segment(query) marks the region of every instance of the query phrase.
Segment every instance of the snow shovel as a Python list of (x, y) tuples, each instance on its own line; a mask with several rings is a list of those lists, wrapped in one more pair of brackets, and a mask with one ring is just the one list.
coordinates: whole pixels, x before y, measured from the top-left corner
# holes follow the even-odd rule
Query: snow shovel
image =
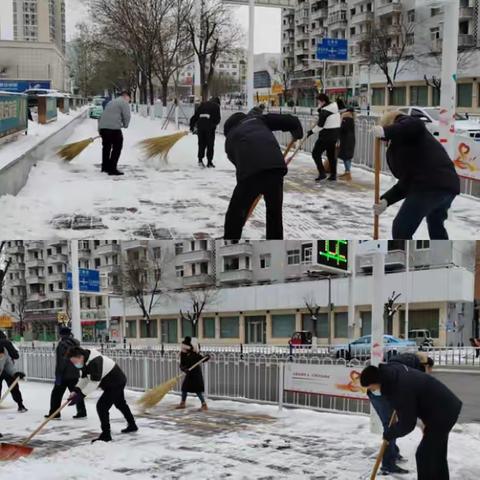
[[(376, 460), (372, 473), (370, 477), (370, 480), (375, 480), (382, 461), (387, 448), (389, 443), (387, 440), (383, 440), (380, 450), (377, 456)], [(396, 412), (395, 410), (392, 414), (389, 424), (389, 427), (391, 427), (395, 421), (396, 417)]]
[[(284, 158), (286, 159), (286, 165), (288, 166), (301, 148), (297, 148), (293, 155), (288, 159), (286, 158), (289, 153), (293, 147), (296, 141), (296, 140), (293, 139), (289, 144), (284, 154)], [(259, 203), (263, 195), (259, 195), (252, 205), (248, 213), (247, 217), (247, 221), (250, 219)], [(301, 144), (303, 147), (303, 140)]]
[[(375, 204), (380, 203), (380, 183), (381, 161), (381, 139), (375, 139), (374, 152), (374, 160), (375, 182)], [(378, 241), (379, 237), (379, 215), (374, 215), (374, 228), (373, 239)]]
[(5, 393), (0, 399), (0, 404), (2, 404), (5, 399), (8, 395), (16, 386), (19, 382), (20, 381), (20, 377), (17, 377)]
[(28, 444), (45, 426), (69, 404), (70, 400), (67, 399), (56, 411), (41, 423), (39, 427), (30, 434), (21, 444), (16, 444), (0, 443), (0, 461), (6, 461), (15, 460), (21, 457), (29, 456), (33, 451), (33, 447), (29, 447)]

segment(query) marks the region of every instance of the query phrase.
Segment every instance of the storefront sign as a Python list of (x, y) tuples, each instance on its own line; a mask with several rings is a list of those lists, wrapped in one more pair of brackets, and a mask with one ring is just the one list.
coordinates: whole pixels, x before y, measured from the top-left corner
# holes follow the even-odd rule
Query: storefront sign
[(3, 91), (15, 93), (22, 93), (30, 89), (51, 89), (51, 81), (49, 80), (37, 81), (39, 80), (10, 80), (0, 80), (0, 91)]
[(4, 328), (7, 329), (12, 328), (13, 324), (12, 318), (6, 315), (2, 315), (1, 317), (0, 315), (0, 328)]
[(284, 390), (293, 392), (317, 394), (356, 399), (365, 400), (369, 399), (360, 384), (360, 376), (362, 367), (355, 368), (351, 368), (340, 365), (319, 365), (289, 363), (285, 364)]
[(27, 128), (27, 99), (25, 96), (4, 94), (0, 94), (0, 139), (19, 132), (25, 131)]
[(458, 175), (464, 178), (473, 180), (480, 181), (480, 142), (475, 142), (475, 140), (465, 136), (460, 135), (456, 135), (454, 140), (455, 148), (454, 162)]

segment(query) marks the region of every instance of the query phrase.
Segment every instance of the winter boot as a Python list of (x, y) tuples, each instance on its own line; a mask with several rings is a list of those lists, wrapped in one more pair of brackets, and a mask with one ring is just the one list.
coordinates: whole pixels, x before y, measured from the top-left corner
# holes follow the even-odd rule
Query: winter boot
[(82, 419), (87, 417), (87, 416), (86, 412), (78, 412), (77, 414), (73, 416), (73, 419)]
[(214, 162), (208, 162), (207, 167), (208, 168), (216, 168), (214, 164), (212, 163)]
[(351, 182), (352, 180), (352, 176), (350, 172), (345, 172), (345, 173), (339, 176), (339, 179), (344, 181)]
[(124, 172), (122, 172), (116, 169), (117, 170), (115, 170), (108, 172), (108, 175), (111, 176), (121, 176), (125, 175)]
[[(51, 419), (54, 420), (61, 420), (61, 416), (62, 415), (58, 414), (56, 415)], [(50, 413), (46, 415), (44, 415), (44, 418), (49, 418), (51, 415), (51, 413)]]
[(129, 425), (124, 429), (121, 430), (121, 433), (125, 434), (129, 433), (136, 432), (138, 431), (138, 427), (135, 423)]
[(407, 474), (410, 472), (409, 471), (400, 467), (396, 465), (395, 466), (388, 468), (382, 468), (381, 471), (381, 475), (383, 476), (387, 476), (391, 474)]
[(180, 404), (175, 407), (175, 409), (185, 409), (186, 407), (186, 403), (183, 401), (181, 401)]
[(332, 182), (336, 182), (337, 181), (337, 177), (332, 175), (330, 176), (329, 176), (327, 180)]
[(24, 413), (28, 411), (28, 410), (23, 404), (19, 404), (21, 405), (18, 405), (18, 412), (20, 413)]
[(199, 410), (200, 412), (204, 411), (208, 411), (208, 407), (206, 403), (202, 403), (202, 404)]
[(319, 175), (315, 180), (316, 182), (320, 182), (326, 179), (328, 177), (324, 174), (319, 174)]
[(198, 166), (201, 168), (205, 168), (205, 164), (204, 164), (203, 160), (199, 160), (198, 162)]
[(112, 438), (110, 432), (102, 432), (98, 438), (92, 440), (91, 443), (94, 443), (98, 441), (107, 442), (113, 441), (112, 440)]

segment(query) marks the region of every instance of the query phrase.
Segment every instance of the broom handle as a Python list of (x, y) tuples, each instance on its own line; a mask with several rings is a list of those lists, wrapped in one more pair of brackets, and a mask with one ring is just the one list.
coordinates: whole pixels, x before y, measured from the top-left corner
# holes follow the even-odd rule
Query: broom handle
[(59, 408), (40, 424), (40, 426), (30, 434), (30, 436), (25, 439), (21, 444), (23, 446), (27, 445), (46, 425), (65, 408), (70, 402), (71, 401), (67, 399)]
[[(381, 159), (381, 139), (375, 139), (374, 154), (374, 159), (375, 181), (375, 204), (380, 203), (380, 181)], [(373, 239), (378, 241), (379, 237), (379, 215), (374, 215), (374, 226)]]
[[(387, 440), (383, 440), (380, 450), (377, 456), (375, 464), (371, 475), (370, 480), (375, 480), (386, 450), (388, 446), (389, 442)], [(396, 411), (393, 411), (389, 424), (390, 428), (393, 424), (395, 420), (396, 416)]]
[(3, 402), (8, 395), (16, 386), (19, 382), (20, 381), (20, 377), (17, 377), (5, 393), (0, 399), (0, 404), (3, 403)]
[[(292, 138), (292, 140), (288, 145), (284, 153), (284, 157), (286, 162), (287, 167), (293, 158), (293, 155), (288, 161), (286, 158), (289, 153), (295, 144), (296, 140)], [(250, 209), (247, 216), (247, 221), (250, 219), (259, 203), (263, 195), (259, 195), (255, 200)]]
[(193, 367), (188, 368), (189, 373), (191, 371), (198, 366), (207, 360), (207, 357), (206, 356), (204, 357), (199, 361), (192, 366)]

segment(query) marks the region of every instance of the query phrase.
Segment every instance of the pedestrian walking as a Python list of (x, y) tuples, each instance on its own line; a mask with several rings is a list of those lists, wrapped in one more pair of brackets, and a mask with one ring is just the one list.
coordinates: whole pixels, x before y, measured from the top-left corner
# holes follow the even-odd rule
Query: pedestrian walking
[(339, 178), (346, 181), (352, 181), (351, 170), (353, 158), (354, 158), (356, 142), (355, 129), (355, 116), (353, 108), (348, 108), (341, 116), (340, 138), (339, 141), (338, 158), (344, 162), (345, 171)]
[(138, 428), (132, 413), (126, 401), (124, 393), (127, 381), (125, 374), (113, 360), (94, 349), (84, 349), (80, 347), (74, 347), (69, 350), (67, 356), (80, 373), (80, 378), (69, 398), (71, 406), (99, 388), (104, 390), (97, 403), (97, 411), (101, 424), (101, 435), (91, 442), (100, 441), (107, 442), (112, 441), (109, 412), (113, 405), (123, 414), (128, 426), (120, 432), (125, 433), (137, 432)]
[(201, 103), (196, 110), (190, 121), (190, 129), (192, 133), (196, 132), (198, 136), (198, 163), (201, 168), (205, 167), (204, 160), (206, 152), (207, 158), (207, 168), (215, 168), (213, 161), (214, 155), (215, 135), (216, 129), (221, 120), (220, 99), (217, 97), (208, 101)]
[[(15, 360), (19, 360), (19, 352), (3, 331), (0, 331), (0, 345), (4, 350), (5, 354), (9, 357), (14, 366)], [(28, 411), (23, 402), (23, 398), (18, 383), (11, 391), (11, 395), (13, 399), (17, 404), (18, 412), (23, 413)], [(7, 369), (4, 369), (0, 375), (0, 397), (2, 393), (2, 386), (4, 380), (9, 388), (13, 384), (15, 380), (14, 376), (11, 375)]]
[(340, 136), (341, 118), (338, 106), (336, 102), (331, 102), (328, 96), (322, 93), (318, 98), (319, 105), (317, 125), (307, 132), (308, 137), (318, 133), (318, 137), (313, 150), (312, 155), (318, 170), (318, 176), (315, 180), (319, 182), (327, 178), (326, 170), (323, 163), (323, 153), (326, 152), (329, 164), (330, 175), (328, 179), (335, 182), (337, 178), (337, 167), (336, 146)]
[(228, 158), (234, 165), (236, 169), (237, 184), (231, 198), (225, 220), (224, 238), (228, 240), (237, 240), (241, 238), (243, 229), (252, 207), (260, 195), (264, 196), (266, 207), (266, 236), (268, 240), (283, 240), (283, 190), (284, 178), (288, 171), (282, 151), (273, 131), (289, 131), (295, 140), (303, 138), (303, 128), (298, 118), (291, 115), (277, 114), (246, 114), (239, 112), (232, 115), (225, 123), (224, 132), (226, 139), (225, 147)]
[(470, 338), (470, 342), (472, 347), (474, 347), (475, 351), (475, 358), (479, 358), (480, 356), (480, 339), (474, 338)]
[[(62, 327), (59, 331), (60, 336), (60, 340), (57, 345), (56, 350), (55, 383), (51, 395), (49, 413), (44, 417), (49, 417), (60, 407), (64, 393), (68, 389), (70, 392), (74, 391), (80, 377), (79, 370), (71, 363), (67, 357), (68, 351), (72, 348), (80, 346), (80, 342), (74, 338), (70, 328), (66, 327)], [(83, 398), (79, 398), (76, 404), (77, 412), (72, 418), (76, 419), (86, 418), (87, 414), (85, 404)], [(53, 418), (60, 419), (60, 413)]]
[(103, 142), (102, 161), (102, 172), (108, 173), (108, 175), (115, 176), (123, 175), (124, 173), (118, 170), (118, 164), (123, 147), (123, 139), (122, 128), (128, 129), (131, 118), (130, 106), (129, 105), (131, 98), (130, 92), (124, 90), (119, 97), (109, 102), (106, 106), (98, 124), (99, 132)]
[(181, 389), (181, 401), (179, 405), (177, 405), (176, 409), (185, 409), (188, 393), (195, 393), (200, 401), (201, 405), (200, 411), (204, 411), (208, 410), (204, 395), (204, 382), (201, 365), (199, 365), (190, 371), (190, 368), (204, 358), (199, 352), (198, 343), (190, 337), (186, 336), (181, 345), (180, 358), (180, 369), (186, 373)]
[(417, 449), (416, 458), (418, 480), (449, 480), (449, 472), (447, 456), (449, 434), (457, 421), (462, 407), (462, 401), (442, 383), (430, 375), (398, 363), (393, 362), (386, 364), (382, 364), (378, 367), (368, 366), (362, 371), (360, 379), (361, 385), (366, 388), (374, 395), (380, 395), (385, 398), (396, 413), (399, 421), (388, 428), (383, 433), (384, 440), (390, 442), (395, 439), (408, 435), (415, 427), (419, 418), (424, 424), (424, 432), (423, 437)]
[(424, 122), (420, 119), (406, 115), (400, 112), (390, 112), (383, 117), (380, 125), (374, 127), (373, 131), (375, 136), (388, 142), (387, 159), (390, 170), (398, 182), (381, 197), (380, 203), (374, 205), (374, 213), (379, 216), (390, 206), (402, 200), (405, 200), (393, 222), (392, 231), (393, 239), (404, 240), (411, 240), (424, 218), (426, 219), (430, 238), (438, 240), (448, 240), (448, 234), (444, 224), (448, 217), (448, 212), (455, 198), (460, 192), (460, 181), (452, 161), (444, 148), (427, 129)]
[[(17, 371), (12, 360), (9, 355), (6, 348), (2, 345), (0, 345), (0, 378), (11, 378), (13, 382), (18, 378), (22, 379), (26, 376), (22, 371)], [(28, 410), (24, 407), (21, 394), (19, 389), (14, 388), (11, 392), (13, 399), (17, 403), (19, 412), (22, 413), (26, 412)]]

